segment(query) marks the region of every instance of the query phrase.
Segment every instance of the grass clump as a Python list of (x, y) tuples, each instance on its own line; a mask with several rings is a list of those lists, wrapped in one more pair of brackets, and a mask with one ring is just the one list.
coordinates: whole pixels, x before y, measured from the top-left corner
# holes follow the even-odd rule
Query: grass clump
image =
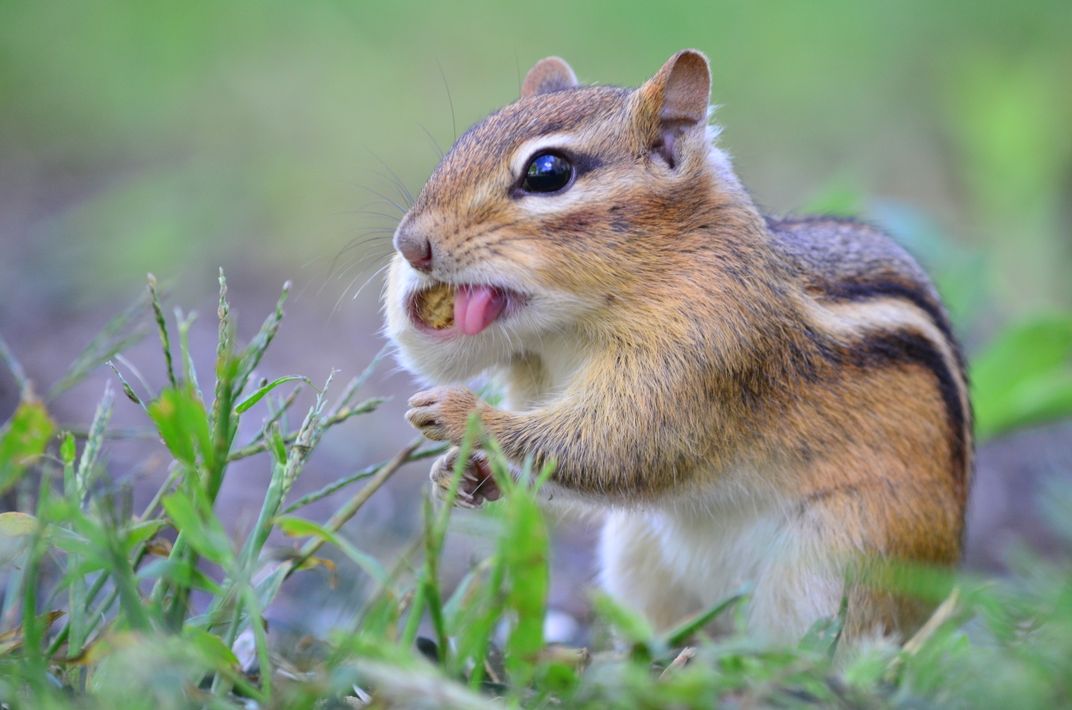
[[(552, 471), (527, 472), (531, 485), (514, 482), (494, 449), (489, 456), (504, 498), (484, 512), (496, 530), (495, 550), (450, 591), (442, 587), (439, 565), (453, 507), (424, 500), (422, 532), (401, 564), (388, 565), (347, 538), (342, 528), (401, 466), (442, 452), (415, 440), (388, 460), (368, 465), (294, 501), (291, 490), (326, 433), (354, 417), (374, 414), (382, 399), (357, 399), (375, 364), (346, 384), (332, 400), (333, 377), (318, 387), (301, 375), (259, 381), (254, 373), (280, 327), (287, 288), (253, 339), (242, 348), (236, 342), (225, 280), (221, 272), (216, 357), (211, 389), (203, 389), (188, 346), (192, 317), (176, 312), (173, 334), (151, 277), (145, 304), (159, 335), (166, 386), (151, 393), (121, 353), (142, 331), (132, 310), (112, 322), (52, 390), (59, 393), (105, 362), (112, 366), (121, 392), (140, 408), (169, 463), (165, 480), (140, 512), (107, 483), (112, 471), (102, 454), (116, 395), (108, 386), (88, 430), (77, 432), (60, 428), (2, 339), (0, 353), (20, 387), (20, 403), (0, 431), (0, 491), (18, 500), (18, 509), (0, 514), (0, 700), (9, 707), (439, 707), (704, 708), (723, 703), (749, 705), (926, 706), (930, 705), (1047, 707), (1072, 701), (1072, 574), (1068, 566), (1025, 558), (1014, 576), (999, 583), (967, 578), (908, 576), (913, 587), (944, 601), (928, 624), (904, 646), (876, 646), (850, 655), (838, 654), (840, 618), (822, 621), (794, 647), (763, 647), (740, 633), (710, 639), (703, 630), (714, 617), (739, 615), (746, 590), (664, 635), (606, 597), (595, 597), (594, 649), (545, 644), (544, 630), (549, 584), (549, 533), (534, 493)], [(371, 592), (345, 625), (299, 649), (282, 644), (265, 622), (265, 614), (294, 573), (335, 563), (317, 556), (325, 544), (371, 580)], [(255, 522), (245, 539), (229, 538), (216, 502), (232, 463), (255, 456), (272, 472)], [(323, 522), (301, 516), (308, 504), (356, 486), (348, 500)], [(265, 550), (273, 530), (302, 542), (281, 559)], [(294, 429), (286, 426), (300, 390), (313, 390), (316, 398)], [(242, 417), (267, 409), (251, 439), (238, 440)], [(1056, 520), (1072, 510), (1072, 500), (1052, 497)]]

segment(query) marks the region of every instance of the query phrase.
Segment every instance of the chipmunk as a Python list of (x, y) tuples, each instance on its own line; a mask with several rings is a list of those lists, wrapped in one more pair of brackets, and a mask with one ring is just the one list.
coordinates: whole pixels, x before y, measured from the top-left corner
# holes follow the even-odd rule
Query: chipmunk
[[(734, 172), (709, 120), (710, 69), (704, 54), (687, 49), (673, 56), (638, 89), (581, 85), (561, 58), (542, 59), (526, 76), (519, 99), (468, 129), (442, 160), (397, 228), (385, 295), (386, 331), (406, 368), (438, 387), (413, 395), (406, 417), (426, 437), (456, 444), (431, 469), (435, 485), (447, 486), (471, 412), (518, 471), (526, 457), (555, 464), (547, 494), (605, 509), (599, 554), (602, 587), (662, 630), (750, 584), (752, 591), (744, 615), (750, 633), (776, 641), (797, 640), (816, 620), (837, 615), (843, 598), (847, 599), (846, 635), (905, 634), (921, 622), (926, 607), (852, 576), (853, 566), (876, 559), (950, 566), (958, 561), (973, 454), (971, 412), (962, 357), (936, 290), (916, 262), (881, 231), (858, 222), (836, 218), (776, 219), (762, 215)], [(483, 451), (466, 461), (460, 502), (476, 507), (499, 496)], [(498, 376), (505, 390), (505, 406), (489, 406), (460, 384), (483, 373)]]

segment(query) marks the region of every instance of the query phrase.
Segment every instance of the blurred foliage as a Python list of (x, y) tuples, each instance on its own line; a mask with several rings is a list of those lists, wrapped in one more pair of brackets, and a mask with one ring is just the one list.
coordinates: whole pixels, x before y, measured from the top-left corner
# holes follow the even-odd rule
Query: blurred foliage
[[(526, 68), (545, 54), (564, 55), (584, 80), (635, 86), (680, 47), (699, 47), (712, 57), (723, 140), (761, 204), (773, 212), (815, 211), (860, 215), (884, 225), (930, 268), (973, 355), (973, 393), (982, 437), (1067, 414), (1072, 408), (1072, 210), (1072, 92), (1072, 14), (1066, 0), (864, 3), (623, 2), (293, 3), (110, 1), (62, 4), (14, 0), (0, 7), (0, 319), (50, 327), (53, 313), (74, 317), (102, 306), (149, 269), (200, 294), (210, 265), (235, 264), (262, 273), (304, 264), (298, 282), (324, 282), (327, 302), (354, 289), (380, 264), (401, 209), (460, 130), (514, 97)], [(21, 402), (0, 430), (0, 486), (37, 505), (34, 513), (0, 513), (0, 699), (38, 706), (84, 697), (83, 706), (178, 706), (258, 699), (265, 705), (312, 706), (315, 698), (370, 692), (401, 705), (485, 707), (490, 693), (528, 707), (557, 701), (571, 707), (709, 707), (715, 703), (1045, 707), (1067, 703), (1072, 610), (1068, 567), (1031, 560), (998, 585), (965, 579), (923, 635), (903, 650), (882, 648), (838, 667), (831, 662), (837, 619), (819, 626), (795, 648), (758, 648), (746, 638), (702, 639), (690, 663), (671, 661), (692, 626), (664, 638), (606, 599), (596, 601), (598, 620), (631, 643), (630, 652), (589, 659), (583, 650), (541, 647), (547, 588), (547, 529), (528, 491), (520, 487), (491, 508), (499, 543), (450, 596), (440, 588), (438, 562), (450, 510), (426, 509), (421, 565), (389, 569), (338, 532), (399, 464), (431, 451), (403, 450), (396, 459), (359, 470), (293, 502), (287, 495), (324, 431), (380, 404), (352, 402), (360, 376), (329, 409), (321, 396), (298, 425), (287, 424), (292, 399), (275, 390), (313, 386), (293, 375), (260, 382), (252, 375), (282, 316), (278, 308), (252, 343), (241, 351), (223, 326), (213, 391), (200, 391), (186, 340), (190, 322), (179, 319), (178, 358), (162, 391), (136, 390), (115, 367), (124, 394), (138, 405), (167, 450), (170, 474), (141, 515), (106, 485), (114, 473), (100, 451), (112, 415), (109, 389), (87, 431), (57, 437), (51, 399), (39, 400), (4, 342), (0, 351), (19, 384)], [(325, 544), (375, 582), (365, 606), (301, 668), (265, 627), (263, 615), (290, 574), (313, 568), (334, 574), (335, 562), (315, 554)], [(229, 540), (212, 501), (233, 460), (257, 456), (272, 471), (259, 516), (246, 540)], [(112, 322), (49, 393), (61, 393), (144, 334), (127, 312)], [(365, 486), (323, 524), (294, 516), (303, 506), (361, 481)], [(307, 540), (282, 562), (266, 554), (272, 530)], [(268, 411), (254, 438), (237, 443), (238, 421)], [(1047, 502), (1066, 529), (1071, 500), (1054, 494)], [(169, 352), (168, 327), (157, 304), (154, 314)]]
[[(967, 5), (918, 1), (791, 3), (597, 1), (526, 4), (493, 2), (290, 3), (111, 1), (63, 4), (18, 0), (0, 5), (0, 234), (8, 256), (0, 266), (0, 315), (31, 298), (63, 308), (100, 301), (149, 270), (197, 285), (212, 266), (242, 257), (253, 268), (313, 263), (298, 282), (321, 281), (341, 253), (327, 289), (330, 300), (364, 280), (388, 249), (388, 232), (398, 215), (391, 171), (414, 192), (458, 130), (514, 97), (526, 67), (549, 53), (567, 57), (583, 79), (636, 86), (677, 49), (694, 45), (711, 55), (724, 140), (761, 202), (774, 212), (793, 211), (843, 186), (933, 215), (940, 233), (969, 254), (986, 254), (971, 274), (982, 286), (980, 308), (998, 320), (1040, 308), (1064, 308), (1072, 301), (1069, 191), (1072, 174), (1072, 95), (1065, 86), (1072, 67), (1072, 15), (1065, 0), (985, 0)], [(880, 217), (868, 199), (820, 205)], [(20, 277), (30, 271), (41, 277), (28, 285)]]
[(977, 433), (983, 439), (1011, 429), (1072, 414), (1072, 316), (1037, 317), (1017, 325), (1001, 335), (975, 359), (971, 371)]
[[(595, 625), (618, 639), (590, 650), (545, 643), (551, 541), (536, 493), (553, 471), (526, 469), (516, 481), (492, 441), (488, 455), (502, 499), (479, 512), (497, 545), (451, 592), (443, 587), (439, 565), (474, 427), (463, 442), (451, 486), (441, 507), (425, 498), (423, 535), (390, 567), (362, 550), (340, 529), (403, 463), (443, 452), (443, 447), (418, 450), (418, 441), (359, 476), (348, 476), (287, 506), (291, 489), (328, 429), (376, 408), (380, 400), (353, 403), (370, 370), (352, 379), (331, 407), (326, 406), (330, 377), (297, 427), (287, 424), (294, 398), (275, 393), (279, 386), (312, 387), (304, 377), (258, 380), (253, 373), (278, 328), (286, 292), (249, 345), (237, 347), (222, 274), (214, 396), (202, 395), (184, 337), (172, 353), (170, 329), (150, 278), (150, 298), (170, 382), (159, 391), (135, 390), (117, 366), (114, 373), (169, 457), (167, 478), (140, 514), (104, 483), (116, 473), (100, 452), (110, 430), (113, 396), (109, 386), (85, 435), (54, 435), (55, 425), (28, 385), (21, 404), (3, 430), (0, 466), (35, 504), (32, 512), (0, 512), (0, 703), (7, 707), (61, 708), (324, 707), (486, 708), (707, 708), (719, 705), (818, 707), (1055, 707), (1066, 703), (1072, 689), (1072, 567), (1023, 555), (1010, 578), (990, 583), (948, 571), (896, 568), (864, 583), (893, 584), (892, 590), (942, 602), (928, 622), (902, 646), (882, 641), (849, 647), (840, 638), (845, 613), (817, 622), (797, 644), (769, 646), (747, 637), (739, 611), (747, 589), (660, 635), (644, 619), (605, 596), (595, 598)], [(372, 580), (359, 607), (324, 637), (294, 643), (268, 625), (266, 614), (293, 573), (322, 568), (334, 579), (336, 562), (315, 555), (328, 544)], [(245, 538), (229, 538), (215, 499), (231, 462), (250, 457), (272, 470), (260, 513)], [(323, 524), (290, 513), (359, 480), (366, 482)], [(993, 366), (1000, 369), (1001, 355), (1054, 330), (1051, 322), (1014, 331), (996, 347)], [(1047, 500), (1059, 532), (1069, 536), (1070, 491), (1058, 489)], [(263, 410), (261, 425), (249, 441), (238, 443), (239, 420)], [(1062, 323), (1066, 336), (1038, 358), (1051, 363), (1068, 350), (1068, 322)], [(735, 631), (712, 638), (705, 630), (715, 617), (728, 619)], [(268, 544), (272, 530), (306, 541), (299, 546)], [(22, 371), (11, 350), (4, 350), (9, 368)]]

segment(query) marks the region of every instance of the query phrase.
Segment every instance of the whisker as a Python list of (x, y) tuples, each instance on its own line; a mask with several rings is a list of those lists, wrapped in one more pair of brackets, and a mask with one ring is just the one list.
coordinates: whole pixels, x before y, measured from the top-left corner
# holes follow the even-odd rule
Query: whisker
[(440, 160), (441, 160), (445, 157), (445, 153), (430, 131), (422, 124), (418, 122), (418, 125), (429, 139), (437, 152)]
[(393, 223), (397, 223), (399, 220), (399, 215), (386, 213), (373, 210), (361, 209), (342, 210), (340, 214), (353, 215), (358, 215), (385, 219)]
[[(365, 269), (369, 261), (375, 262), (390, 255), (386, 253), (384, 254), (370, 254), (352, 262), (343, 268), (323, 280), (317, 293), (322, 293), (325, 288), (330, 284), (334, 282), (338, 282), (342, 280), (352, 273), (357, 272), (353, 280), (360, 278)], [(353, 285), (351, 281), (347, 288)]]
[(451, 112), (453, 139), (456, 142), (458, 135), (457, 130), (456, 115), (450, 87), (441, 64), (437, 59), (437, 66), (445, 88)]
[[(336, 314), (339, 310), (348, 293), (350, 292), (357, 280), (361, 278), (362, 274), (358, 273), (349, 282), (336, 301), (331, 311), (332, 315)], [(390, 262), (389, 262), (375, 271), (366, 281), (362, 286), (362, 288), (373, 278), (389, 266)]]
[(359, 235), (350, 241), (344, 246), (332, 257), (331, 264), (328, 273), (330, 278), (339, 259), (347, 253), (359, 248), (374, 244), (378, 244), (383, 240), (389, 240), (389, 233), (375, 234), (367, 231)]
[[(330, 284), (340, 281), (356, 269), (360, 272), (370, 260), (374, 263), (389, 256), (394, 249), (388, 248), (390, 237), (388, 233), (375, 235), (365, 232), (351, 240), (330, 258), (330, 262), (327, 266), (326, 273), (318, 279), (319, 285), (315, 292), (319, 297)], [(344, 266), (340, 267), (340, 262), (345, 255), (360, 248), (362, 253)], [(318, 262), (324, 261), (328, 257), (320, 257), (309, 260), (301, 268), (309, 268)], [(369, 245), (375, 248), (364, 251)], [(359, 273), (355, 279), (361, 277)]]
[(366, 151), (387, 171), (394, 185), (408, 208), (413, 205), (413, 196), (407, 188), (399, 175), (377, 154), (370, 149), (366, 147)]
[(389, 261), (374, 272), (357, 290), (354, 294), (351, 300), (357, 300), (363, 290), (367, 287), (369, 283), (387, 269), (390, 265), (390, 261)]
[(397, 202), (386, 195), (370, 187), (362, 185), (360, 188), (380, 198), (385, 203), (398, 210), (399, 210), (399, 216), (404, 215), (408, 208), (401, 205)]
[(514, 55), (517, 86), (517, 95), (520, 96), (522, 88), (522, 80), (519, 59), (515, 45)]

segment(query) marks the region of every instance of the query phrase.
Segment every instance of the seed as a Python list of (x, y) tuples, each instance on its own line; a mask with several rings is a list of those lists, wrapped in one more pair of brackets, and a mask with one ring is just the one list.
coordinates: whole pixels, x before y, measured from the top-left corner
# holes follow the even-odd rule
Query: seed
[(442, 329), (449, 328), (454, 322), (454, 289), (450, 284), (440, 283), (423, 292), (419, 297), (417, 305), (417, 312), (422, 321), (434, 329)]

